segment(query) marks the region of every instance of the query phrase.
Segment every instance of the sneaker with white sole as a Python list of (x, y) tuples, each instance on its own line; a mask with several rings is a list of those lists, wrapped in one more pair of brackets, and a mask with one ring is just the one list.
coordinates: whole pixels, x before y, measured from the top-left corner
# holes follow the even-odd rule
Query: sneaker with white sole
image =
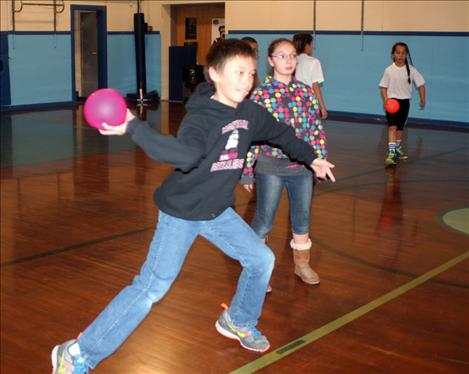
[(270, 348), (270, 344), (266, 337), (261, 334), (255, 327), (238, 327), (233, 324), (230, 318), (227, 309), (221, 315), (215, 325), (218, 332), (222, 335), (231, 339), (239, 340), (241, 346), (246, 349), (257, 352), (265, 352)]
[(51, 356), (53, 368), (52, 374), (89, 374), (89, 369), (86, 365), (82, 356), (78, 354), (79, 355), (72, 355), (70, 351), (70, 347), (78, 341), (74, 339), (66, 342), (53, 348)]
[(397, 161), (398, 160), (407, 160), (408, 158), (408, 157), (404, 152), (402, 149), (402, 147), (396, 147), (395, 152)]

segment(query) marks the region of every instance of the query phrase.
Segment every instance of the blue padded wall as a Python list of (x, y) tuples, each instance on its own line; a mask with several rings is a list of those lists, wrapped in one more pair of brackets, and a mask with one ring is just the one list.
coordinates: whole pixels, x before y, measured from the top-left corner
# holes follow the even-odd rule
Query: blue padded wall
[[(410, 33), (406, 34), (372, 33), (365, 34), (363, 38), (359, 33), (335, 32), (317, 32), (315, 40), (315, 49), (312, 54), (320, 59), (325, 76), (325, 80), (322, 90), (329, 111), (381, 116), (384, 114), (378, 85), (384, 70), (392, 61), (390, 55), (392, 45), (399, 40), (408, 44), (415, 67), (420, 71), (426, 80), (427, 98), (427, 106), (424, 111), (418, 108), (418, 93), (415, 89), (409, 117), (433, 121), (454, 122), (469, 126), (469, 38), (466, 33)], [(282, 32), (239, 31), (230, 33), (229, 37), (240, 38), (244, 36), (254, 37), (259, 43), (259, 61), (258, 68), (260, 77), (264, 77), (269, 67), (266, 58), (268, 45), (273, 40), (281, 37), (292, 38), (294, 31)]]

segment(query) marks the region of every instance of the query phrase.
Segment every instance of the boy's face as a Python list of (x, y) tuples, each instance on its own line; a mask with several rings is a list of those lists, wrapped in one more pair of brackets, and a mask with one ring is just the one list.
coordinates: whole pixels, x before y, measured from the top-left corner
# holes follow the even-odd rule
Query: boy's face
[(211, 67), (209, 69), (210, 77), (214, 84), (216, 89), (214, 99), (234, 108), (236, 108), (239, 103), (243, 101), (251, 89), (256, 70), (256, 62), (252, 57), (242, 56), (235, 56), (228, 59), (220, 72)]

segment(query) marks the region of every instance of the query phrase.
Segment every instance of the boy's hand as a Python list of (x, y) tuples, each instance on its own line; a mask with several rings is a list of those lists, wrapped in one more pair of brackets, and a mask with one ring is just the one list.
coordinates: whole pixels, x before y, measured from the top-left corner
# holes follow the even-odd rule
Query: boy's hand
[(101, 124), (104, 128), (104, 130), (99, 129), (99, 132), (103, 135), (123, 135), (127, 132), (128, 123), (134, 119), (135, 117), (129, 109), (127, 109), (126, 117), (124, 123), (116, 126), (111, 126), (105, 123)]
[(335, 165), (326, 160), (318, 158), (317, 158), (312, 162), (311, 167), (314, 171), (318, 179), (324, 179), (328, 178), (329, 179), (333, 182), (337, 181), (336, 180), (331, 170), (331, 169), (335, 167)]

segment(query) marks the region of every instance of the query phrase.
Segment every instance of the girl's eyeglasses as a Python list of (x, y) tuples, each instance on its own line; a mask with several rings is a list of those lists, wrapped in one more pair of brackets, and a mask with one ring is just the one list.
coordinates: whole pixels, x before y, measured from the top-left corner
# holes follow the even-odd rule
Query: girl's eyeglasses
[(281, 60), (291, 59), (295, 59), (297, 58), (297, 54), (295, 53), (290, 54), (286, 54), (280, 53), (281, 54), (272, 55), (271, 57), (277, 58)]

